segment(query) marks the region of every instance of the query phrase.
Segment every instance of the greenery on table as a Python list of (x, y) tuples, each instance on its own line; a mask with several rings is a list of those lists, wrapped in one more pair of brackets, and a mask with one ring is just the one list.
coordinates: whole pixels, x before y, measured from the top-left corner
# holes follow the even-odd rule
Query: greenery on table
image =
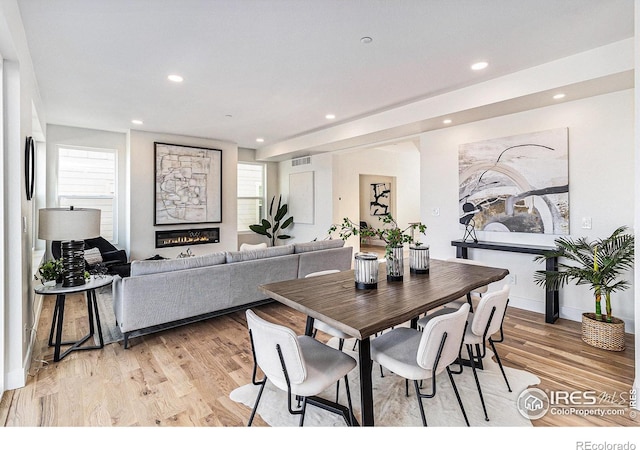
[(399, 247), (406, 243), (411, 244), (420, 245), (419, 241), (415, 236), (416, 231), (420, 234), (425, 234), (427, 226), (420, 222), (411, 224), (402, 230), (391, 214), (377, 217), (385, 225), (377, 229), (370, 225), (360, 226), (347, 217), (343, 218), (343, 222), (339, 225), (332, 225), (328, 231), (329, 237), (338, 230), (340, 239), (345, 240), (352, 236), (356, 236), (376, 238), (385, 242), (385, 255), (388, 259), (392, 257), (391, 252), (393, 248)]

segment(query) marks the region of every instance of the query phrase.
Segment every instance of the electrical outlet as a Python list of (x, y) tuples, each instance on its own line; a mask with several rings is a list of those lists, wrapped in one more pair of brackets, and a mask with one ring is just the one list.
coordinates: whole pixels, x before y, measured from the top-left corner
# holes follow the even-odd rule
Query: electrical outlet
[(507, 276), (507, 280), (508, 284), (513, 285), (517, 284), (517, 278), (515, 274), (510, 274)]
[(439, 208), (433, 208), (432, 211), (432, 216), (439, 216), (440, 214)]
[(591, 229), (592, 227), (592, 218), (590, 217), (583, 217), (582, 220), (582, 229)]

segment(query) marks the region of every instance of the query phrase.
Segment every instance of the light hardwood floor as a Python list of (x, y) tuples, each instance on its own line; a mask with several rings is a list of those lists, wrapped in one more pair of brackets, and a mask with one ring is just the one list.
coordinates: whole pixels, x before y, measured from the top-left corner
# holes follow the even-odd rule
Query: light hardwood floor
[[(231, 401), (228, 396), (233, 389), (251, 381), (252, 359), (244, 312), (239, 312), (131, 340), (131, 349), (124, 350), (121, 343), (107, 344), (104, 349), (73, 353), (61, 361), (53, 364), (53, 352), (47, 345), (53, 302), (46, 298), (39, 323), (32, 366), (26, 387), (5, 393), (0, 404), (0, 423), (6, 427), (113, 426), (168, 426), (189, 427), (212, 426), (245, 426), (250, 413), (249, 408)], [(626, 351), (610, 352), (588, 346), (580, 340), (580, 324), (562, 319), (553, 325), (545, 324), (542, 315), (510, 307), (505, 323), (505, 342), (497, 346), (505, 365), (530, 371), (541, 379), (540, 389), (558, 391), (592, 391), (611, 396), (629, 393), (634, 375), (634, 357), (633, 336), (628, 335)], [(624, 416), (547, 415), (533, 422), (534, 426), (638, 426), (638, 420), (630, 417), (630, 410), (623, 408)], [(82, 296), (69, 296), (65, 313), (65, 335), (79, 336), (86, 331), (86, 312)], [(301, 334), (304, 329), (305, 317), (276, 302), (256, 308), (265, 318), (289, 326)], [(266, 425), (258, 416), (254, 425)]]

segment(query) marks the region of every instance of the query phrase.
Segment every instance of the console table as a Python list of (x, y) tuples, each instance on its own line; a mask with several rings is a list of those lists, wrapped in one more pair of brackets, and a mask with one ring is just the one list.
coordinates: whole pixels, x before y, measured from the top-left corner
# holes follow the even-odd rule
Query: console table
[[(540, 255), (547, 251), (556, 250), (556, 247), (545, 246), (504, 243), (482, 241), (474, 242), (466, 242), (462, 240), (453, 240), (451, 245), (456, 247), (456, 257), (466, 259), (468, 259), (468, 249), (473, 248), (486, 250), (503, 251), (507, 252)], [(545, 301), (545, 323), (554, 323), (559, 317), (559, 290), (547, 290)], [(557, 258), (549, 258), (546, 262), (546, 270), (553, 271), (558, 269), (558, 263)]]

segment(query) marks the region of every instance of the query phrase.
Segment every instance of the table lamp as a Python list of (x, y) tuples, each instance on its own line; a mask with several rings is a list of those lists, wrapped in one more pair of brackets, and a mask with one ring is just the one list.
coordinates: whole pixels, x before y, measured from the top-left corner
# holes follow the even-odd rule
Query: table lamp
[(100, 209), (76, 208), (72, 206), (68, 208), (47, 208), (39, 210), (39, 219), (38, 238), (49, 241), (61, 241), (61, 251), (63, 271), (62, 287), (68, 287), (77, 286), (85, 284), (84, 239), (93, 238), (100, 236), (100, 221), (101, 213)]

